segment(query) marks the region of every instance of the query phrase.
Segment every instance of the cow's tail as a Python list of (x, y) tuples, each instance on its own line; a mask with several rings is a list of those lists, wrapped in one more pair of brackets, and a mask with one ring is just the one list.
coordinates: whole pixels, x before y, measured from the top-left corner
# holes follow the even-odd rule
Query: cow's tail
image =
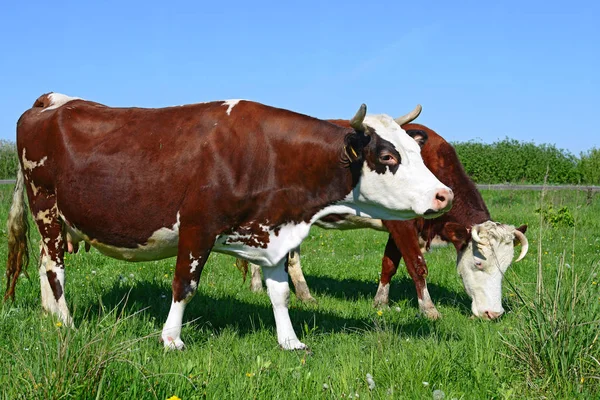
[(28, 235), (29, 227), (27, 212), (27, 206), (24, 196), (24, 177), (21, 167), (19, 166), (13, 195), (13, 199), (7, 222), (8, 252), (6, 275), (7, 281), (4, 299), (5, 301), (9, 298), (15, 299), (15, 287), (19, 276), (23, 271), (27, 277), (26, 269), (29, 263)]

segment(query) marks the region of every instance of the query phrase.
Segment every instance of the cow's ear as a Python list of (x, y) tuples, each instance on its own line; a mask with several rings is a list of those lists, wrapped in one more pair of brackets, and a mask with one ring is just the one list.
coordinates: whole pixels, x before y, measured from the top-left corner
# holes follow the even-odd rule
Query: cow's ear
[(518, 230), (522, 233), (525, 234), (527, 230), (528, 226), (525, 224), (524, 224), (519, 227), (515, 229)]
[(414, 129), (410, 129), (405, 132), (410, 136), (418, 143), (421, 148), (425, 145), (428, 139), (428, 135), (425, 131), (421, 130)]
[(464, 249), (467, 245), (471, 239), (471, 235), (465, 226), (457, 223), (451, 222), (447, 222), (444, 226), (445, 233), (448, 238), (454, 245), (457, 251)]
[(369, 141), (371, 136), (366, 135), (362, 132), (355, 131), (351, 133), (346, 135), (344, 142), (344, 158), (352, 163), (363, 159), (363, 154), (364, 148)]

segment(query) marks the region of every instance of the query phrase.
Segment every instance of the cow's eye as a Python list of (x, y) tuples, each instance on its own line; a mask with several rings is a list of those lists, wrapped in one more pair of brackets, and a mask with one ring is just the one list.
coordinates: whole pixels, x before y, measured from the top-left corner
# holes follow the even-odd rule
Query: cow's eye
[(393, 166), (398, 164), (398, 160), (391, 154), (387, 152), (380, 153), (379, 160), (382, 164), (387, 165)]
[(483, 264), (482, 260), (475, 258), (474, 262), (476, 267), (481, 270), (484, 268), (483, 265)]

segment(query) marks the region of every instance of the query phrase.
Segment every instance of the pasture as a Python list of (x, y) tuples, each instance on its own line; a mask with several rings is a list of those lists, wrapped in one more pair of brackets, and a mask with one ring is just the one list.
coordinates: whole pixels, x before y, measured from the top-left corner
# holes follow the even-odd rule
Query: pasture
[[(426, 255), (430, 273), (427, 286), (443, 318), (432, 322), (418, 316), (414, 284), (402, 267), (390, 286), (390, 309), (375, 310), (372, 306), (387, 234), (367, 230), (340, 232), (313, 228), (302, 249), (302, 263), (308, 284), (319, 304), (303, 305), (291, 295), (290, 314), (299, 338), (313, 351), (284, 352), (278, 348), (272, 310), (267, 295), (251, 293), (230, 257), (213, 253), (203, 273), (198, 293), (187, 308), (182, 337), (187, 347), (183, 352), (165, 352), (158, 338), (170, 306), (174, 258), (156, 262), (127, 263), (106, 258), (94, 250), (66, 256), (66, 296), (78, 329), (72, 331), (41, 312), (37, 257), (30, 262), (29, 279), (20, 277), (16, 303), (4, 302), (0, 312), (0, 389), (3, 399), (102, 398), (170, 398), (267, 399), (359, 398), (394, 399), (440, 398), (442, 390), (446, 399), (597, 398), (600, 394), (600, 275), (600, 195), (571, 191), (534, 192), (530, 191), (482, 191), (494, 220), (514, 225), (528, 223), (529, 255), (509, 269), (504, 281), (503, 302), (507, 312), (497, 323), (470, 319), (470, 302), (455, 271), (456, 251), (452, 248), (437, 249)], [(12, 186), (0, 186), (0, 219), (5, 222), (11, 199)], [(6, 260), (6, 234), (3, 226), (0, 259)], [(31, 247), (37, 252), (37, 230), (33, 228)]]

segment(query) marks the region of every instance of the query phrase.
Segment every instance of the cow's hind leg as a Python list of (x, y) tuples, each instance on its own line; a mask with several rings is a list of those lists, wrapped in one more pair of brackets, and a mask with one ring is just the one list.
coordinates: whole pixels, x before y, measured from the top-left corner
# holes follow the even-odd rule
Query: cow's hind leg
[(40, 256), (40, 263), (39, 270), (42, 301), (42, 307), (47, 311), (59, 317), (65, 325), (72, 326), (72, 319), (65, 298), (65, 279), (64, 256), (64, 245), (62, 231), (62, 224), (59, 218), (54, 196), (49, 196), (39, 195), (36, 198), (32, 208), (35, 221), (39, 229), (41, 235)]
[(167, 319), (163, 328), (161, 338), (164, 343), (165, 348), (172, 349), (183, 349), (184, 343), (181, 339), (181, 331), (184, 312), (187, 304), (192, 298), (197, 290), (201, 273), (209, 255), (214, 241), (214, 235), (212, 240), (204, 234), (201, 228), (193, 227), (181, 227), (175, 273), (172, 285), (173, 294), (171, 307)]
[(287, 256), (274, 267), (262, 267), (268, 292), (273, 308), (276, 326), (278, 342), (281, 347), (286, 350), (305, 349), (308, 348), (304, 343), (300, 342), (296, 335), (291, 322), (288, 309), (290, 293), (288, 278), (288, 274), (286, 270)]
[(256, 265), (257, 264), (250, 263), (251, 277), (251, 282), (250, 287), (252, 292), (261, 292), (263, 289), (260, 266)]
[(300, 249), (299, 247), (289, 252), (288, 257), (288, 272), (293, 284), (295, 289), (296, 297), (303, 302), (308, 303), (316, 303), (316, 300), (312, 296), (308, 287), (301, 268), (300, 259)]

